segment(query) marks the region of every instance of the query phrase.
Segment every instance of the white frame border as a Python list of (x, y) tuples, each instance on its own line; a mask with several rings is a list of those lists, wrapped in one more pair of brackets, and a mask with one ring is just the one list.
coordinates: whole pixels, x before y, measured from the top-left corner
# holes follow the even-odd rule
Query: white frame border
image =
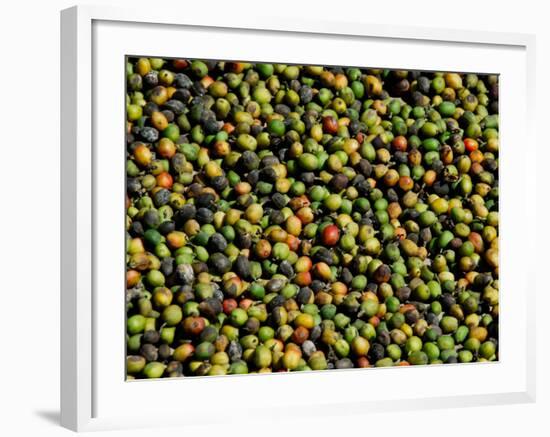
[[(214, 16), (194, 19), (192, 14), (175, 11), (165, 14), (154, 9), (145, 10), (92, 6), (77, 6), (61, 11), (61, 289), (61, 425), (73, 430), (81, 431), (155, 425), (155, 417), (130, 418), (101, 419), (92, 417), (93, 397), (92, 314), (94, 310), (92, 294), (93, 275), (92, 256), (94, 245), (92, 234), (93, 225), (92, 192), (92, 21), (97, 20), (120, 21), (147, 24), (167, 24), (221, 28), (228, 28), (222, 18)], [(232, 28), (405, 39), (518, 46), (526, 50), (527, 61), (526, 72), (529, 85), (527, 99), (527, 142), (535, 154), (533, 109), (534, 103), (535, 35), (372, 24), (357, 22), (337, 22), (279, 19), (271, 17), (255, 17), (253, 25), (250, 19), (232, 20)], [(531, 333), (527, 340), (527, 386), (525, 392), (421, 399), (412, 406), (406, 400), (369, 404), (369, 412), (437, 408), (458, 407), (535, 402), (535, 304), (535, 279), (532, 274), (527, 299), (529, 299), (527, 331)], [(364, 404), (346, 408), (349, 415), (364, 412)], [(316, 415), (329, 414), (329, 408), (316, 409)], [(179, 418), (167, 425), (183, 425), (183, 420)]]

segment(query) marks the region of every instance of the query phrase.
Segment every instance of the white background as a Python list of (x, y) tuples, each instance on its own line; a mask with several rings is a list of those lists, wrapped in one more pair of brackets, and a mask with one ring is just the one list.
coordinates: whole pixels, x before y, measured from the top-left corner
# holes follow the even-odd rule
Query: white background
[[(2, 336), (0, 358), (0, 434), (10, 436), (28, 435), (63, 436), (71, 433), (58, 427), (59, 345), (59, 57), (59, 9), (73, 5), (70, 1), (52, 0), (47, 2), (21, 1), (4, 4), (0, 19), (1, 42), (0, 89), (0, 188), (2, 195), (0, 210), (0, 299)], [(525, 237), (540, 240), (539, 258), (531, 258), (541, 272), (548, 271), (543, 259), (549, 238), (544, 226), (547, 215), (544, 162), (550, 158), (544, 132), (549, 114), (544, 103), (550, 100), (547, 78), (549, 70), (550, 34), (546, 21), (548, 14), (535, 1), (505, 2), (459, 0), (455, 2), (427, 1), (358, 2), (317, 1), (302, 5), (298, 1), (249, 2), (211, 2), (194, 2), (205, 14), (223, 12), (230, 27), (232, 14), (253, 14), (260, 6), (265, 15), (270, 7), (275, 15), (307, 16), (328, 20), (356, 21), (463, 28), (483, 26), (487, 30), (538, 33), (537, 72), (538, 78), (536, 119), (540, 144), (537, 159), (532, 158), (533, 164), (538, 166), (539, 188), (539, 222), (526, 224)], [(549, 429), (544, 415), (550, 408), (550, 386), (547, 367), (549, 357), (545, 315), (550, 307), (546, 284), (540, 281), (537, 305), (539, 323), (538, 342), (538, 399), (536, 404), (511, 406), (378, 414), (285, 421), (280, 417), (278, 426), (247, 425), (245, 404), (242, 426), (228, 429), (220, 426), (197, 430), (202, 435), (296, 435), (344, 435), (354, 433), (373, 435), (405, 433), (409, 436), (436, 434), (448, 436), (524, 434), (527, 429)], [(130, 2), (95, 2), (110, 4), (128, 4), (169, 8), (185, 2), (162, 1), (156, 2), (134, 0)], [(134, 436), (158, 435), (158, 429), (95, 434)], [(143, 400), (143, 414), (147, 413), (147, 403), (159, 400)], [(519, 154), (523, 145), (517, 144)]]

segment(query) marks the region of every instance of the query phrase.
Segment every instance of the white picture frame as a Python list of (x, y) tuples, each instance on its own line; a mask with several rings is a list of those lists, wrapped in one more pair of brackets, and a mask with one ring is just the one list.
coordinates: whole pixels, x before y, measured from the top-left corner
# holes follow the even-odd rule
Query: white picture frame
[[(269, 17), (232, 17), (230, 29), (225, 18), (212, 13), (207, 16), (187, 7), (181, 11), (121, 9), (108, 7), (78, 6), (61, 12), (61, 294), (61, 425), (76, 431), (167, 425), (195, 425), (205, 421), (232, 422), (240, 399), (248, 399), (256, 393), (270, 393), (270, 396), (255, 396), (250, 411), (251, 420), (271, 420), (282, 415), (299, 415), (358, 414), (375, 411), (533, 402), (535, 398), (534, 273), (522, 254), (534, 247), (534, 242), (514, 232), (516, 223), (534, 221), (536, 208), (511, 207), (512, 197), (534, 205), (535, 170), (526, 164), (537, 159), (531, 114), (534, 101), (534, 35), (337, 22), (325, 22)], [(111, 152), (123, 142), (124, 99), (123, 55), (173, 56), (277, 61), (437, 70), (501, 73), (501, 205), (501, 358), (499, 363), (439, 366), (398, 369), (352, 369), (347, 371), (195, 378), (124, 382), (124, 303), (111, 292), (123, 284), (123, 201), (124, 185), (123, 154)], [(178, 400), (164, 413), (150, 404), (144, 412), (135, 408), (139, 395)], [(214, 418), (200, 411), (200, 400), (209, 398), (210, 408), (225, 405)], [(325, 48), (345, 48), (370, 55), (354, 62), (347, 50), (320, 50), (321, 41)], [(167, 41), (189, 41), (191, 45), (168, 43), (161, 46), (150, 38), (163, 35)], [(306, 397), (291, 396), (295, 386), (310, 394)], [(418, 380), (428, 381), (420, 386), (405, 382), (413, 375)], [(514, 153), (514, 144), (521, 144), (522, 153)], [(326, 392), (332, 393), (332, 400), (326, 399)]]

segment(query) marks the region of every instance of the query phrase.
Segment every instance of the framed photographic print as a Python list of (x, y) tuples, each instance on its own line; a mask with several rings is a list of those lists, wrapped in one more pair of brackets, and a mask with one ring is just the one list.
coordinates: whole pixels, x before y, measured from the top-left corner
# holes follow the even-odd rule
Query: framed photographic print
[[(218, 422), (232, 422), (239, 412), (239, 400), (255, 399), (249, 409), (259, 421), (275, 415), (319, 415), (405, 409), (525, 402), (534, 400), (534, 281), (527, 254), (535, 244), (516, 230), (534, 218), (533, 199), (535, 175), (529, 164), (536, 155), (529, 115), (533, 99), (534, 37), (527, 35), (395, 27), (360, 23), (289, 22), (272, 18), (237, 19), (229, 29), (221, 17), (195, 19), (192, 13), (169, 14), (79, 6), (62, 12), (62, 424), (76, 431), (135, 426), (198, 424), (213, 417), (200, 406), (207, 400)], [(166, 400), (141, 410), (142, 398)]]

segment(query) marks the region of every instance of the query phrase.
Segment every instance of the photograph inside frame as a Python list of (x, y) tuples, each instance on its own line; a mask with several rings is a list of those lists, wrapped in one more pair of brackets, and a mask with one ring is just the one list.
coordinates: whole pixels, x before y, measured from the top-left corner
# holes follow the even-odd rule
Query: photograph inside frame
[(397, 70), (367, 67), (278, 64), (259, 62), (130, 56), (126, 57), (126, 353), (127, 380), (135, 379), (329, 370), (396, 366), (480, 363), (498, 361), (499, 287), (498, 245), (499, 223), (499, 76), (492, 74)]

